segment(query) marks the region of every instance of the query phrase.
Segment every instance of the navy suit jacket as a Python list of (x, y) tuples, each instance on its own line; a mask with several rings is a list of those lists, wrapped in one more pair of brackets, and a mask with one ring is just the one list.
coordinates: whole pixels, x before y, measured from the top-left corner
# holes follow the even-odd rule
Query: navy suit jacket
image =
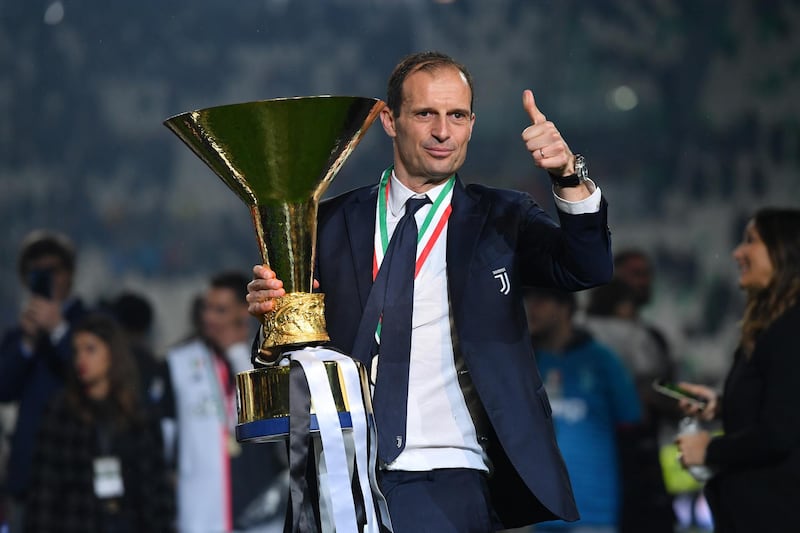
[[(447, 275), (454, 336), (481, 402), (495, 432), (487, 447), (494, 468), (489, 485), (494, 508), (505, 528), (556, 518), (575, 521), (578, 516), (567, 471), (555, 440), (549, 402), (538, 371), (528, 333), (522, 290), (524, 286), (545, 286), (579, 290), (607, 282), (613, 273), (605, 200), (598, 213), (581, 215), (560, 214), (560, 225), (553, 221), (527, 194), (477, 185), (463, 186), (459, 179), (454, 189), (447, 233)], [(319, 204), (316, 277), (325, 296), (327, 330), (333, 345), (348, 354), (352, 350), (363, 308), (371, 288), (377, 186), (357, 189)], [(494, 272), (504, 268), (511, 286), (506, 291)]]
[(19, 410), (11, 444), (11, 450), (8, 463), (8, 489), (11, 494), (18, 497), (23, 496), (28, 489), (35, 445), (40, 422), (50, 399), (54, 393), (62, 388), (66, 372), (72, 358), (71, 330), (88, 313), (81, 300), (73, 300), (64, 311), (64, 317), (71, 328), (55, 346), (46, 338), (41, 338), (31, 355), (25, 355), (22, 351), (22, 329), (17, 325), (5, 332), (0, 343), (0, 402), (19, 402)]

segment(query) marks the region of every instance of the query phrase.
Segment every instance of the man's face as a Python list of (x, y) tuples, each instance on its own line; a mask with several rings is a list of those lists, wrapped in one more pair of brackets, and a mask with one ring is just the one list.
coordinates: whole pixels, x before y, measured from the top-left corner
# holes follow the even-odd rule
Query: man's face
[(381, 118), (384, 129), (394, 142), (395, 172), (399, 180), (408, 186), (439, 183), (457, 171), (463, 164), (475, 119), (470, 109), (471, 93), (468, 83), (460, 71), (450, 67), (444, 67), (434, 71), (416, 71), (408, 76), (403, 85), (403, 99), (399, 116), (395, 117), (387, 107), (382, 111)]
[(640, 256), (632, 256), (619, 265), (615, 269), (615, 276), (624, 282), (632, 288), (635, 294), (636, 302), (639, 306), (645, 305), (650, 301), (652, 289), (653, 275), (652, 268), (648, 259)]
[(237, 298), (234, 291), (226, 288), (210, 288), (205, 295), (202, 313), (202, 319), (203, 335), (220, 347), (226, 348), (237, 342), (245, 341), (248, 335), (247, 326), (247, 307), (245, 303)]
[(567, 305), (553, 298), (544, 296), (534, 295), (530, 295), (525, 297), (525, 306), (528, 323), (529, 332), (534, 339), (546, 339), (556, 332), (568, 318)]

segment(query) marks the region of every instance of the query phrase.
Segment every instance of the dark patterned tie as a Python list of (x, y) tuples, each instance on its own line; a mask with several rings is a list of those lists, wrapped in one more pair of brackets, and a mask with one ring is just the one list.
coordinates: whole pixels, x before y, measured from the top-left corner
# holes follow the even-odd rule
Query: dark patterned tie
[(414, 279), (418, 233), (414, 213), (431, 200), (424, 198), (410, 198), (406, 203), (406, 211), (396, 227), (380, 269), (388, 268), (381, 326), (379, 356), (373, 403), (378, 433), (378, 452), (380, 459), (386, 463), (393, 462), (405, 446), (410, 347), (411, 340)]

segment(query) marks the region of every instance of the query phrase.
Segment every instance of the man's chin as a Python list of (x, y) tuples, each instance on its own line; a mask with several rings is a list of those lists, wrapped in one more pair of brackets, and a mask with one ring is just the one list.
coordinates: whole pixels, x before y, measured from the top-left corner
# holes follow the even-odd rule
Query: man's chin
[(443, 182), (451, 176), (457, 172), (457, 168), (450, 165), (439, 165), (437, 166), (433, 166), (426, 169), (426, 173), (429, 182), (438, 183)]

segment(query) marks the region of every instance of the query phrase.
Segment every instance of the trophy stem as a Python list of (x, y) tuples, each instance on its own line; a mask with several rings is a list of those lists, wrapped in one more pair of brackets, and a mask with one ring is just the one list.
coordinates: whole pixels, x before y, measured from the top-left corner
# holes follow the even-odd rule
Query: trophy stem
[[(310, 199), (306, 202), (276, 202), (250, 208), (262, 259), (267, 266), (272, 269), (283, 282), (286, 295), (275, 301), (275, 309), (261, 318), (263, 333), (263, 339), (257, 359), (260, 363), (272, 365), (278, 362), (282, 352), (306, 345), (323, 343), (329, 341), (324, 314), (324, 294), (313, 293), (313, 273), (316, 231), (317, 200)], [(270, 251), (273, 260), (270, 264)]]
[(304, 202), (272, 202), (250, 207), (259, 248), (263, 262), (276, 273), (276, 277), (282, 281), (286, 292), (312, 292), (315, 245), (317, 229), (317, 202), (311, 199)]

